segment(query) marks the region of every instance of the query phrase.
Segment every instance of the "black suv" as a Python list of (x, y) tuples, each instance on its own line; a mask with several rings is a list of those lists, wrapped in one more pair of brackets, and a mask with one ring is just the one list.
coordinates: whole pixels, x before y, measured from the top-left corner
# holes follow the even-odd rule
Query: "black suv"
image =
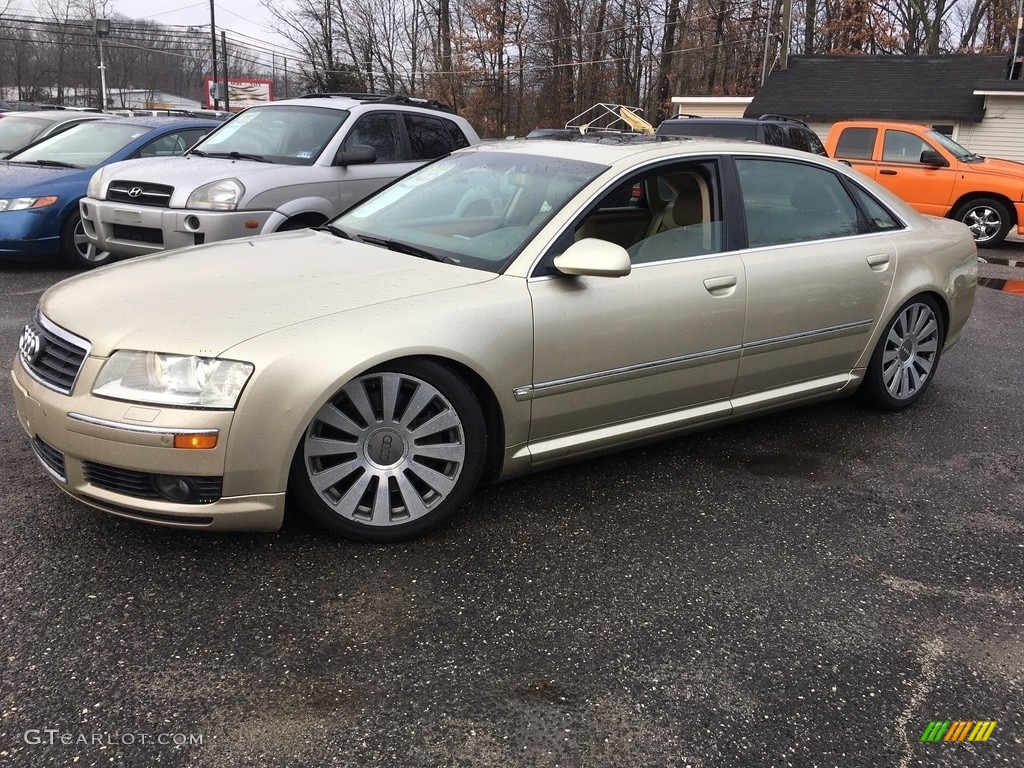
[(708, 118), (682, 114), (663, 121), (657, 128), (656, 136), (697, 136), (744, 140), (791, 148), (825, 156), (827, 152), (818, 136), (804, 122), (783, 116), (767, 114), (756, 119), (746, 118)]

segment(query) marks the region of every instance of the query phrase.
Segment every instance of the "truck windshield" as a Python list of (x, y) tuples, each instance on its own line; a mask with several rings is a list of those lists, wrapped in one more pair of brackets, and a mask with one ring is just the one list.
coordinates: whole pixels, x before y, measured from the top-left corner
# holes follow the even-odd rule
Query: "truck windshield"
[(320, 156), (331, 139), (337, 132), (349, 115), (348, 111), (303, 105), (269, 106), (249, 108), (213, 132), (191, 151), (213, 157), (260, 159), (264, 162), (297, 165), (312, 165)]
[(959, 162), (972, 162), (982, 160), (982, 156), (974, 154), (951, 139), (938, 131), (933, 130), (928, 133), (935, 142), (939, 144), (956, 157)]

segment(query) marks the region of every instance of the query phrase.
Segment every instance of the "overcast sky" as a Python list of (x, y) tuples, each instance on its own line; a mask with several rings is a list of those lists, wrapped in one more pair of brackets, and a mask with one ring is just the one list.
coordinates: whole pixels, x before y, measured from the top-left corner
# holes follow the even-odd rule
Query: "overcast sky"
[[(230, 41), (232, 32), (254, 38), (255, 42), (277, 46), (289, 47), (285, 40), (272, 32), (269, 13), (255, 0), (215, 0), (215, 18), (218, 31), (226, 31)], [(208, 0), (196, 3), (183, 0), (112, 0), (113, 8), (116, 12), (135, 19), (145, 19), (168, 25), (193, 26), (210, 25), (210, 4)], [(246, 41), (240, 37), (240, 42)]]

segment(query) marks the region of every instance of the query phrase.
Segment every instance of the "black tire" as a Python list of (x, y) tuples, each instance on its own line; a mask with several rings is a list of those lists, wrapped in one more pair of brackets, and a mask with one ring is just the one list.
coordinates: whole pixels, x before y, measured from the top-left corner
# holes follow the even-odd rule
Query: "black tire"
[(876, 408), (889, 411), (898, 411), (909, 407), (920, 398), (933, 379), (939, 363), (945, 334), (943, 318), (937, 302), (929, 296), (918, 296), (906, 302), (888, 322), (874, 350), (860, 390), (863, 399)]
[(81, 269), (91, 269), (114, 262), (117, 258), (112, 254), (105, 251), (100, 251), (86, 237), (80, 214), (76, 209), (68, 217), (62, 226), (59, 244), (59, 252), (62, 261), (70, 267)]
[(446, 367), (427, 361), (410, 360), (381, 366), (353, 379), (323, 405), (307, 426), (294, 457), (289, 486), (296, 501), (312, 519), (334, 532), (351, 539), (380, 543), (401, 541), (420, 537), (441, 525), (469, 499), (479, 482), (484, 468), (487, 438), (485, 422), (479, 403), (466, 383)]
[(970, 201), (959, 207), (954, 214), (955, 219), (965, 224), (971, 231), (977, 245), (983, 247), (992, 247), (1001, 243), (1007, 236), (1013, 224), (1012, 216), (1007, 206), (998, 200), (986, 198), (980, 198)]

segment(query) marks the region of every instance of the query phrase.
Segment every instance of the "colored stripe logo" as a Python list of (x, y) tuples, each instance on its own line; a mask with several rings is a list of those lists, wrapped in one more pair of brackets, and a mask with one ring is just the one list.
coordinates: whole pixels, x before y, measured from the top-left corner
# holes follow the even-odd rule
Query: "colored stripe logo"
[(981, 721), (931, 721), (920, 738), (920, 742), (961, 742), (965, 741), (978, 742), (988, 741), (998, 722), (990, 719)]

